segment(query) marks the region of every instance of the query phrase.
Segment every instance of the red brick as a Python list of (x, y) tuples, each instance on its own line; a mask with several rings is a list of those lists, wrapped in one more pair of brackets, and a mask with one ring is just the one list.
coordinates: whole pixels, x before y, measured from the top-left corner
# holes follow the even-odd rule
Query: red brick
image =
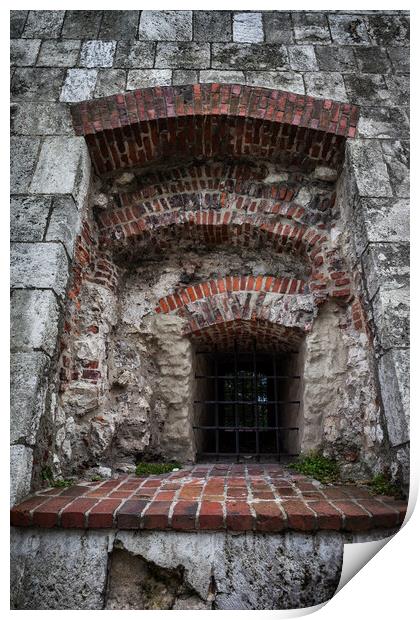
[(143, 527), (146, 529), (167, 529), (169, 526), (168, 520), (169, 516), (169, 511), (171, 506), (171, 502), (167, 501), (154, 501), (150, 503), (143, 516)]
[(276, 503), (268, 501), (269, 502), (253, 502), (252, 506), (256, 514), (256, 529), (259, 531), (270, 531), (272, 532), (281, 531), (285, 528), (287, 523), (286, 519), (278, 505)]
[(47, 501), (47, 502), (36, 508), (33, 513), (33, 525), (36, 525), (40, 527), (49, 528), (54, 527), (58, 525), (58, 515), (61, 510), (72, 501), (71, 497), (64, 498), (62, 497), (57, 497)]
[(363, 499), (358, 501), (359, 504), (372, 515), (373, 527), (383, 527), (385, 528), (398, 526), (399, 522), (399, 516), (397, 511), (390, 506), (385, 505), (380, 502), (373, 499), (367, 500)]
[(325, 501), (311, 501), (309, 504), (310, 508), (316, 513), (317, 519), (317, 527), (320, 529), (336, 530), (340, 530), (342, 526), (342, 516), (340, 512), (329, 503)]
[(60, 521), (61, 526), (65, 528), (82, 528), (86, 527), (86, 517), (85, 519), (86, 512), (94, 506), (97, 500), (82, 498), (80, 499), (76, 499), (70, 504), (61, 512)]
[(352, 501), (334, 501), (333, 505), (344, 513), (344, 529), (352, 531), (363, 531), (369, 529), (373, 526), (373, 522), (369, 514), (369, 513)]
[(288, 521), (288, 525), (290, 529), (302, 530), (307, 531), (316, 529), (316, 521), (314, 513), (310, 510), (305, 502), (298, 500), (286, 500), (281, 504), (286, 512)]
[(223, 529), (224, 527), (223, 505), (221, 502), (211, 501), (202, 501), (199, 511), (198, 518), (198, 525), (199, 529), (216, 530)]
[(195, 529), (195, 522), (197, 511), (198, 506), (198, 502), (186, 501), (178, 501), (175, 505), (172, 516), (172, 521), (171, 525), (173, 529), (186, 530), (191, 530)]
[(17, 506), (14, 506), (11, 510), (11, 526), (28, 526), (32, 524), (32, 520), (31, 511), (38, 507), (49, 499), (48, 496), (34, 496), (22, 502)]
[(253, 529), (253, 516), (247, 502), (239, 501), (226, 501), (226, 525), (227, 529), (235, 531), (247, 531)]
[(127, 500), (119, 507), (116, 513), (117, 527), (121, 529), (136, 529), (140, 528), (140, 516), (142, 512), (147, 505), (147, 500)]
[(93, 528), (110, 528), (114, 527), (114, 522), (113, 515), (115, 511), (121, 503), (121, 500), (115, 499), (104, 499), (94, 506), (89, 513), (88, 518), (88, 527)]

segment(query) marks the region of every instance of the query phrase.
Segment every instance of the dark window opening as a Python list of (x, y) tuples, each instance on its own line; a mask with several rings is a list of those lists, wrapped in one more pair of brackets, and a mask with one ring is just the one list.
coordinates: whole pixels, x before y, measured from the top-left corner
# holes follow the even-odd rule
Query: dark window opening
[(297, 452), (299, 393), (299, 377), (296, 373), (296, 353), (258, 352), (255, 343), (252, 351), (240, 351), (237, 347), (232, 351), (197, 352), (197, 397), (194, 403), (195, 408), (194, 425), (199, 460), (234, 458), (238, 461), (245, 460), (255, 461), (279, 459), (283, 456), (295, 456)]

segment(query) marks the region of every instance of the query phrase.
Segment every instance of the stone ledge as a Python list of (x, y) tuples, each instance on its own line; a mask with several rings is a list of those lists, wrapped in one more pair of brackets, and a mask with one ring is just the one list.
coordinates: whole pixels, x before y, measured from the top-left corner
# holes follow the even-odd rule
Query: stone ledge
[(139, 477), (127, 475), (103, 482), (82, 482), (66, 489), (54, 488), (42, 490), (11, 509), (11, 522), (12, 526), (52, 528), (56, 527), (85, 529), (102, 528), (191, 531), (200, 530), (212, 530), (278, 532), (285, 530), (307, 531), (328, 530), (357, 532), (380, 528), (393, 528), (402, 524), (406, 511), (406, 503), (389, 497), (373, 497), (368, 489), (352, 485), (342, 486), (324, 486), (302, 475), (295, 475), (278, 465), (243, 465), (217, 464), (192, 467), (160, 476)]

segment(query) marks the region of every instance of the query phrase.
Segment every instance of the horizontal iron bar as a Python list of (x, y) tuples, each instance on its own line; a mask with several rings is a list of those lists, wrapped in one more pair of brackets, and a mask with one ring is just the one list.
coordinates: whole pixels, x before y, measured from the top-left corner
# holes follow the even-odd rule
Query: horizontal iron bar
[[(252, 351), (239, 351), (235, 353), (234, 349), (224, 349), (223, 352), (216, 352), (211, 350), (203, 351), (196, 351), (195, 354), (198, 355), (212, 355), (210, 356), (225, 358), (227, 354), (237, 355), (238, 357), (244, 355), (252, 356)], [(263, 356), (268, 355), (276, 355), (277, 357), (284, 356), (292, 354), (294, 355), (298, 355), (300, 351), (287, 351), (279, 350), (275, 351), (269, 350), (262, 350), (257, 352), (257, 356), (259, 355)]]
[(193, 426), (193, 429), (210, 430), (235, 431), (237, 430), (242, 431), (257, 431), (261, 432), (271, 430), (295, 430), (293, 431), (299, 430), (299, 427), (268, 426), (267, 427), (255, 426), (226, 426), (228, 427), (220, 426)]
[(195, 400), (193, 404), (229, 404), (233, 405), (238, 404), (242, 404), (240, 405), (247, 404), (251, 405), (254, 404), (260, 405), (275, 404), (300, 404), (300, 401), (285, 401), (281, 400), (273, 401), (274, 400), (266, 401), (255, 401), (249, 400), (243, 401), (235, 400), (231, 401), (231, 400), (227, 401), (217, 400)]
[(282, 456), (295, 457), (299, 456), (299, 453), (275, 452), (270, 452), (246, 453), (238, 452), (240, 453), (232, 452), (199, 452), (198, 455), (199, 458), (203, 456), (239, 456), (246, 457), (244, 456), (261, 457), (275, 457)]
[[(195, 375), (195, 379), (234, 379), (236, 375)], [(300, 379), (302, 376), (295, 376), (273, 375), (261, 375), (267, 379)], [(254, 374), (251, 372), (249, 372), (250, 377), (245, 377), (239, 376), (238, 379), (250, 379), (254, 377)]]

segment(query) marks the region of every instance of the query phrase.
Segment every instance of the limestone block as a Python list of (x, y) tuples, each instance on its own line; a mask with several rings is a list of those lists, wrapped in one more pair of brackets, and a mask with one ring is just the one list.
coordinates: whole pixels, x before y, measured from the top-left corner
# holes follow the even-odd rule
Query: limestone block
[(59, 38), (64, 18), (65, 11), (53, 11), (39, 10), (37, 11), (30, 11), (27, 20), (23, 33), (23, 38), (44, 38), (46, 39)]
[(42, 352), (32, 352), (26, 351), (11, 354), (11, 400), (10, 419), (11, 443), (23, 443), (34, 447), (40, 419), (44, 409), (47, 384), (47, 375), (49, 363), (48, 357)]
[(246, 83), (250, 85), (271, 88), (282, 89), (299, 94), (305, 94), (305, 89), (302, 75), (296, 72), (254, 71), (245, 71)]
[(386, 53), (385, 49), (379, 47), (375, 47), (355, 47), (354, 51), (359, 70), (362, 73), (382, 74), (391, 72), (391, 66), (390, 61)]
[(99, 38), (106, 40), (112, 39), (116, 40), (131, 39), (135, 39), (137, 35), (139, 20), (139, 11), (133, 10), (127, 10), (125, 11), (104, 11), (99, 34)]
[(51, 197), (15, 196), (11, 198), (10, 215), (10, 221), (11, 241), (27, 241), (31, 242), (38, 241), (42, 241), (45, 231), (51, 203)]
[(315, 52), (320, 70), (322, 71), (341, 72), (351, 72), (355, 70), (357, 65), (356, 64), (353, 48), (349, 46), (341, 47), (343, 46), (329, 45), (328, 46), (322, 45), (315, 45)]
[(24, 102), (12, 104), (12, 109), (11, 126), (12, 132), (18, 135), (30, 135), (34, 136), (39, 135), (74, 135), (74, 130), (71, 121), (69, 107), (63, 104), (58, 103), (36, 102)]
[(309, 72), (304, 74), (304, 79), (306, 90), (306, 94), (314, 97), (329, 98), (333, 99), (337, 101), (347, 102), (348, 99), (342, 75), (338, 73), (330, 72)]
[(139, 40), (164, 41), (192, 41), (192, 11), (147, 11), (142, 11), (139, 28)]
[(114, 67), (121, 68), (153, 68), (156, 43), (131, 40), (126, 40), (124, 41), (118, 41), (116, 52), (114, 59)]
[(404, 243), (370, 243), (362, 258), (362, 266), (365, 277), (369, 299), (372, 299), (380, 286), (384, 290), (389, 290), (403, 288), (408, 285), (409, 277), (409, 245)]
[(392, 190), (389, 181), (387, 168), (383, 158), (379, 140), (356, 140), (348, 143), (347, 146), (351, 165), (353, 169), (358, 191), (360, 196), (383, 197), (392, 196)]
[(385, 75), (385, 81), (387, 85), (389, 92), (389, 106), (405, 106), (409, 103), (410, 93), (410, 80), (408, 75)]
[(361, 109), (358, 125), (358, 135), (362, 138), (382, 138), (386, 139), (401, 138), (399, 139), (409, 138), (410, 133), (409, 129), (408, 112), (400, 107), (397, 109), (382, 107), (365, 107)]
[(11, 288), (48, 288), (54, 290), (58, 296), (63, 296), (66, 288), (68, 275), (68, 262), (63, 245), (59, 243), (14, 243), (11, 247)]
[(21, 36), (27, 17), (29, 11), (21, 10), (10, 10), (10, 39), (18, 38)]
[(246, 12), (248, 13), (234, 13), (233, 20), (233, 41), (238, 42), (258, 43), (264, 41), (264, 35), (262, 17), (261, 13)]
[(124, 93), (126, 89), (126, 83), (127, 77), (125, 69), (104, 69), (99, 71), (94, 93), (94, 97), (104, 97), (120, 93)]
[(391, 141), (382, 140), (381, 144), (384, 157), (388, 170), (391, 185), (396, 196), (409, 198), (410, 194), (409, 173), (409, 143), (401, 140)]
[(76, 102), (85, 100), (92, 97), (96, 82), (98, 73), (98, 69), (69, 69), (60, 95), (60, 101), (65, 102)]
[(380, 288), (373, 301), (373, 313), (375, 325), (375, 335), (380, 346), (385, 349), (389, 349), (395, 347), (409, 347), (410, 343), (410, 300), (408, 287), (394, 290), (392, 289), (381, 290)]
[(386, 50), (391, 60), (394, 73), (401, 73), (408, 74), (410, 71), (410, 52), (409, 48), (399, 47), (390, 47)]
[(212, 49), (212, 67), (218, 69), (255, 70), (287, 70), (289, 66), (288, 61), (287, 51), (284, 46), (275, 44), (267, 44), (263, 45), (250, 43), (237, 44), (239, 43), (214, 43)]
[(103, 12), (89, 10), (85, 11), (81, 10), (74, 10), (72, 11), (66, 11), (66, 13), (61, 36), (65, 39), (89, 39), (96, 38), (98, 35)]
[[(172, 70), (172, 83), (174, 86), (179, 85), (193, 84), (198, 83), (198, 70), (185, 70), (179, 69), (181, 70)], [(202, 79), (199, 81), (203, 82), (206, 81)]]
[(75, 204), (74, 199), (70, 196), (64, 196), (62, 197), (54, 198), (53, 204), (53, 208), (48, 226), (46, 237), (46, 241), (61, 241), (64, 245), (67, 251), (69, 258), (73, 257), (74, 242), (80, 227), (80, 218), (78, 210)]
[(52, 356), (55, 349), (57, 337), (59, 313), (58, 303), (53, 292), (49, 290), (16, 290), (12, 292), (11, 305), (11, 351), (34, 349), (41, 349)]
[(162, 86), (171, 85), (171, 79), (172, 73), (170, 69), (152, 70), (144, 69), (146, 70), (131, 70), (128, 72), (127, 83), (127, 90), (134, 90), (140, 88), (147, 88), (153, 86)]
[(157, 47), (155, 63), (155, 68), (169, 68), (202, 69), (206, 69), (210, 67), (210, 43), (187, 42), (180, 42), (178, 43), (158, 43)]
[(10, 162), (11, 166), (10, 175), (10, 189), (12, 193), (24, 193), (28, 190), (35, 167), (37, 159), (40, 142), (39, 138), (21, 137), (12, 137), (10, 145)]
[(10, 447), (10, 505), (12, 506), (29, 494), (31, 486), (31, 482), (33, 462), (33, 454), (31, 448), (21, 445), (14, 445)]
[(44, 41), (42, 44), (40, 53), (37, 64), (39, 66), (67, 67), (71, 67), (76, 65), (79, 53), (80, 45), (80, 41), (76, 40), (58, 41)]
[(208, 83), (212, 82), (223, 83), (230, 83), (245, 84), (246, 82), (244, 72), (240, 71), (229, 71), (209, 70), (204, 71), (200, 71), (200, 83)]
[(377, 45), (392, 46), (409, 46), (409, 18), (405, 16), (385, 15), (377, 14), (375, 15), (370, 15), (367, 20), (368, 27), (367, 29), (372, 42)]
[(12, 39), (10, 43), (10, 62), (11, 66), (31, 66), (35, 64), (39, 49), (42, 41), (37, 39), (33, 40), (15, 39), (17, 40)]
[(104, 67), (112, 67), (116, 46), (116, 41), (103, 41), (95, 40), (93, 41), (87, 41), (83, 43), (80, 54), (79, 66), (87, 68)]
[(410, 239), (409, 232), (410, 219), (409, 208), (409, 201), (406, 199), (372, 198), (361, 198), (358, 202), (355, 211), (355, 221), (354, 236), (357, 256), (361, 256), (366, 247), (369, 243), (388, 242), (404, 242), (408, 243)]
[(24, 101), (28, 100), (35, 101), (48, 101), (53, 102), (58, 100), (64, 76), (64, 69), (60, 68), (17, 68), (14, 73), (11, 84), (11, 97), (12, 101)]
[(290, 19), (290, 14), (286, 12), (277, 12), (263, 11), (263, 20), (265, 35), (265, 39), (267, 43), (275, 43), (286, 44), (294, 42), (293, 36), (293, 32)]
[(310, 12), (311, 13), (297, 12), (292, 12), (293, 27), (295, 38), (297, 43), (314, 43), (329, 44), (331, 40), (327, 17), (324, 13)]
[(388, 434), (392, 447), (401, 444), (409, 440), (409, 351), (402, 349), (395, 349), (387, 352), (380, 358), (378, 366), (380, 383), (385, 416), (387, 423)]
[(302, 45), (298, 46), (289, 46), (288, 48), (290, 64), (291, 69), (299, 71), (315, 71), (318, 69), (318, 65), (315, 54), (314, 47), (310, 45)]
[(339, 15), (329, 14), (328, 19), (333, 42), (342, 45), (370, 45), (370, 39), (363, 18), (357, 15)]
[(232, 41), (232, 36), (231, 15), (229, 11), (194, 11), (194, 40), (206, 42), (215, 42)]

